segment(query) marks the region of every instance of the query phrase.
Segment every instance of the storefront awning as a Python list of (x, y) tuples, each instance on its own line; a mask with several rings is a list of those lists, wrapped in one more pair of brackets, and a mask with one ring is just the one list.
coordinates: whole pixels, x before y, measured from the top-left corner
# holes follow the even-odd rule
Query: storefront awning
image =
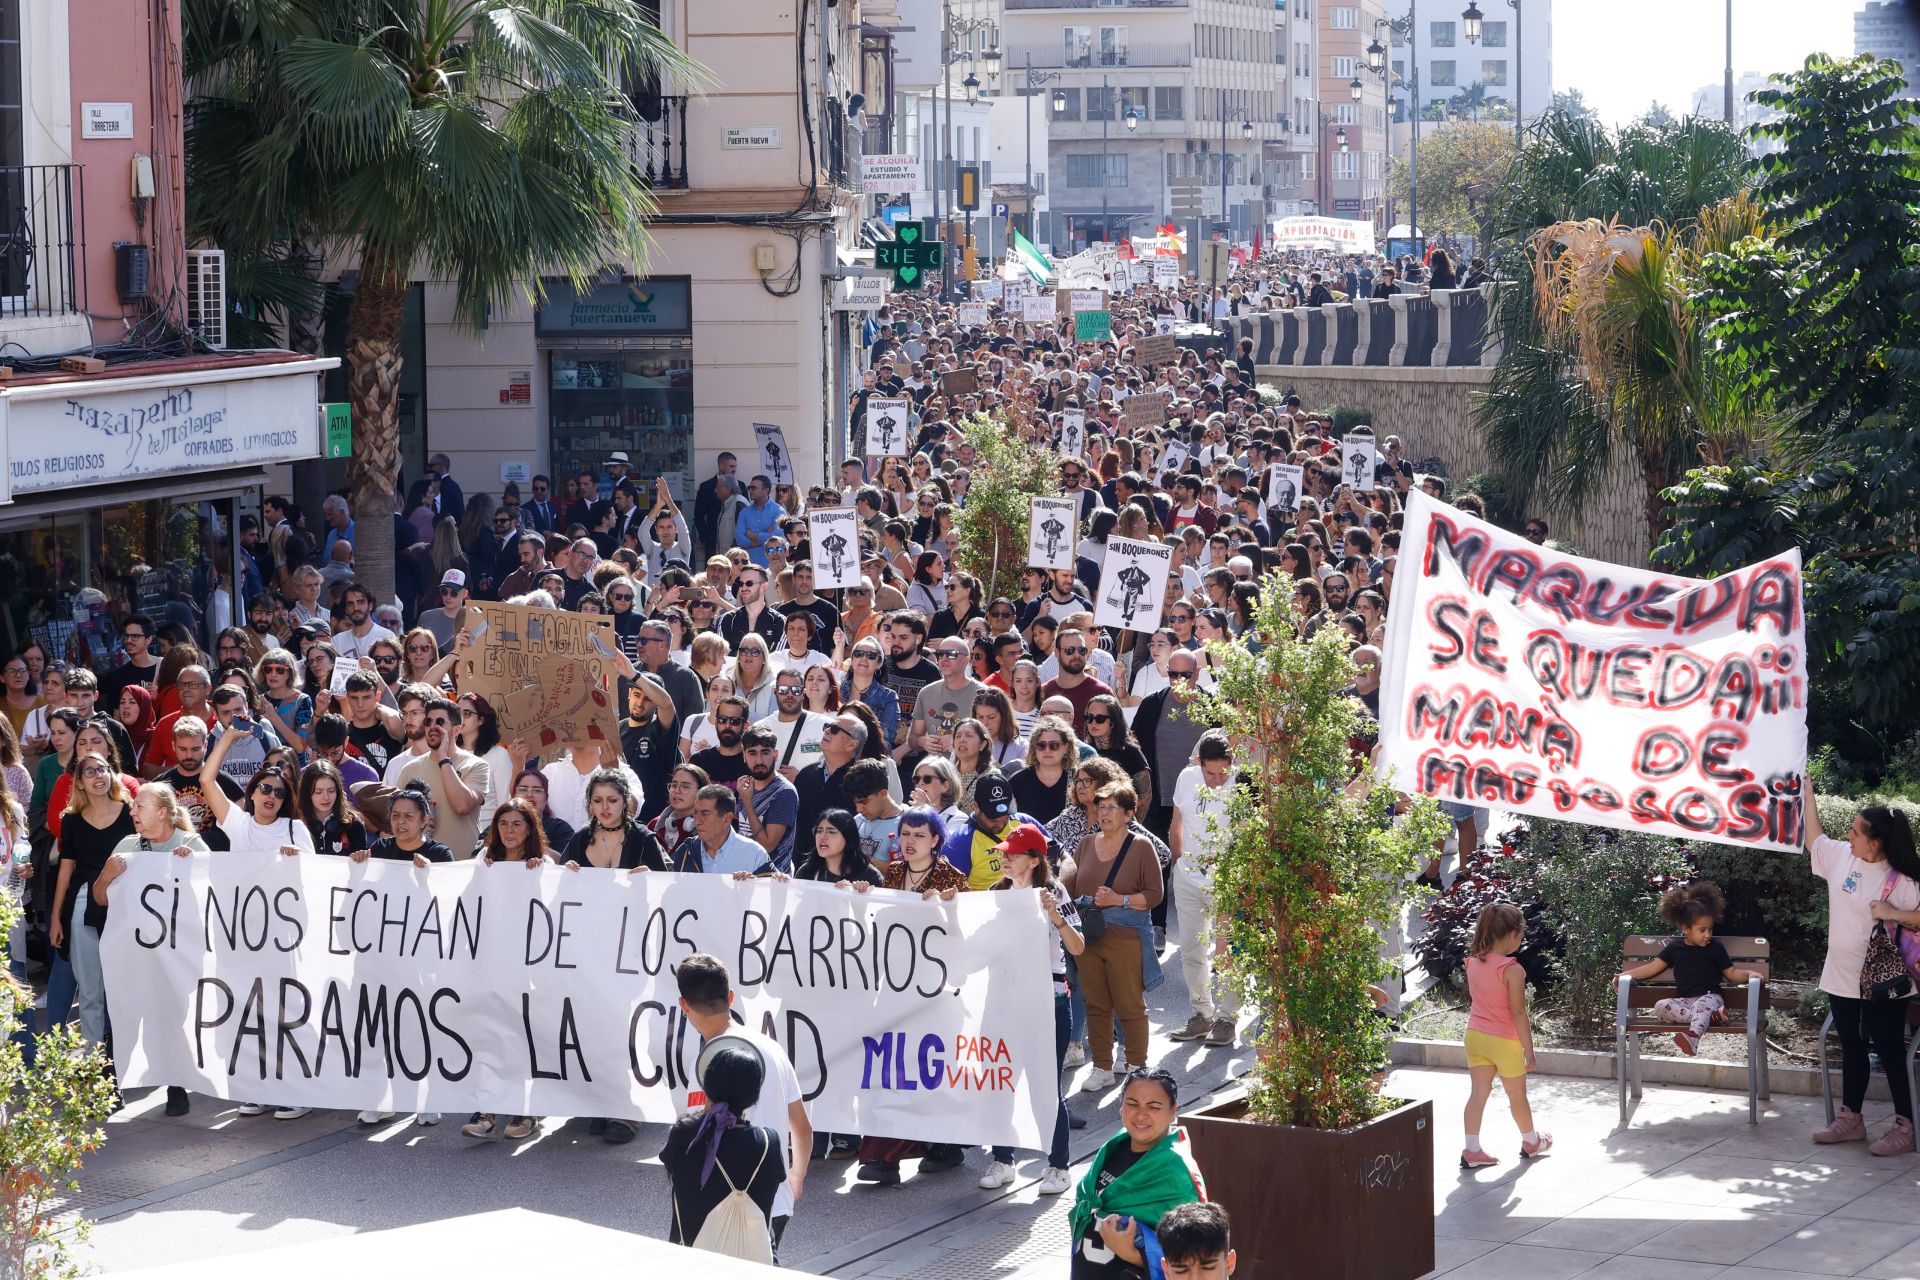
[(208, 360), (135, 366), (127, 374), (41, 380), (0, 388), (0, 433), (8, 463), (0, 498), (12, 503), (37, 494), (59, 495), (65, 503), (91, 502), (93, 489), (173, 476), (202, 480), (208, 473), (321, 457), (325, 445), (319, 414), (319, 376), (339, 362), (273, 352), (285, 358), (240, 358), (210, 365)]

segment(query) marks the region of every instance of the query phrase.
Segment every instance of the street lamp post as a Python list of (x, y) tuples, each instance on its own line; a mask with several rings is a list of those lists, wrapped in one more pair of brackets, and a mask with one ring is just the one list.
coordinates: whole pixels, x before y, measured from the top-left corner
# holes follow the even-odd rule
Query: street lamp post
[(1418, 58), (1415, 43), (1417, 28), (1417, 0), (1409, 0), (1409, 10), (1405, 19), (1389, 19), (1376, 21), (1376, 37), (1367, 50), (1368, 65), (1390, 86), (1395, 76), (1388, 59), (1388, 50), (1381, 46), (1378, 36), (1379, 27), (1385, 26), (1389, 32), (1404, 32), (1407, 40), (1408, 58), (1408, 76), (1402, 81), (1408, 86), (1410, 95), (1409, 202), (1409, 221), (1416, 257), (1425, 257), (1421, 252), (1422, 237), (1418, 215), (1417, 191), (1419, 129), (1422, 113)]
[[(1514, 71), (1514, 109), (1516, 154), (1522, 147), (1523, 116), (1524, 52), (1522, 41), (1522, 14), (1520, 0), (1506, 0), (1515, 15), (1512, 46)], [(1484, 16), (1478, 8), (1476, 0), (1469, 0), (1468, 8), (1462, 13), (1463, 31), (1469, 44), (1478, 44), (1482, 34)]]
[[(1104, 242), (1111, 239), (1109, 223), (1110, 157), (1109, 147), (1110, 123), (1114, 113), (1114, 105), (1109, 76), (1102, 75), (1102, 163), (1101, 180), (1102, 202), (1101, 237)], [(1130, 134), (1136, 131), (1138, 122), (1134, 108), (1129, 104), (1124, 116), (1124, 124)]]
[(1230, 156), (1228, 146), (1228, 125), (1233, 118), (1243, 119), (1242, 136), (1250, 141), (1254, 135), (1254, 127), (1248, 112), (1242, 108), (1227, 108), (1227, 91), (1222, 87), (1220, 95), (1221, 137), (1221, 163), (1222, 221), (1227, 224), (1229, 242), (1232, 238), (1231, 222), (1228, 201), (1228, 179), (1230, 167)]
[[(1034, 73), (1030, 50), (1025, 57), (1026, 97), (1025, 115), (1026, 119), (1025, 174), (1026, 200), (1026, 235), (1030, 240), (1035, 239), (1034, 185), (1032, 179), (1032, 99), (1037, 86), (1059, 80), (1060, 73)], [(1052, 98), (1053, 108), (1056, 113), (1063, 112), (1065, 105), (1064, 97), (1057, 95)]]

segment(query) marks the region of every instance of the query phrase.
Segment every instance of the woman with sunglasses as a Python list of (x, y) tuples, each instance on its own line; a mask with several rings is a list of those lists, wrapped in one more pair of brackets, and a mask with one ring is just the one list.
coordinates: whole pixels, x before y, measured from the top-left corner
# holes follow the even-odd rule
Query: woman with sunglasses
[(712, 719), (714, 708), (721, 699), (733, 697), (735, 693), (735, 681), (729, 673), (714, 676), (707, 684), (707, 710), (689, 717), (683, 726), (680, 747), (681, 758), (689, 759), (700, 751), (716, 746), (718, 742), (717, 728)]
[(458, 654), (452, 647), (443, 658), (438, 640), (432, 631), (417, 625), (400, 638), (401, 656), (398, 678), (383, 672), (391, 686), (396, 688), (408, 683), (422, 683), (438, 689), (457, 662)]
[(916, 764), (911, 779), (913, 788), (908, 797), (908, 804), (938, 813), (944, 822), (951, 824), (963, 824), (969, 819), (958, 803), (961, 793), (961, 780), (956, 766), (950, 758), (938, 755), (926, 755)]
[(239, 803), (231, 802), (219, 784), (222, 763), (231, 747), (251, 739), (250, 730), (230, 725), (210, 751), (200, 773), (203, 794), (210, 811), (229, 841), (229, 849), (236, 853), (276, 853), (289, 856), (316, 852), (310, 830), (302, 823), (291, 780), (292, 774), (275, 765), (264, 765), (245, 783)]
[(308, 751), (310, 727), (314, 714), (313, 699), (300, 689), (296, 661), (290, 652), (282, 648), (268, 650), (255, 667), (254, 678), (261, 691), (261, 702), (267, 724), (284, 744), (303, 756)]
[(946, 598), (932, 616), (928, 633), (929, 643), (952, 636), (964, 634), (968, 624), (977, 618), (985, 626), (985, 614), (980, 601), (980, 581), (970, 573), (956, 571), (948, 576), (945, 586)]
[[(1077, 909), (1069, 893), (1053, 871), (1044, 834), (1028, 824), (1016, 824), (997, 848), (1003, 859), (1003, 879), (990, 890), (1037, 894), (1046, 917), (1054, 998), (1057, 1109), (1047, 1166), (1038, 1188), (1040, 1195), (1059, 1195), (1068, 1189), (1069, 1140), (1071, 1119), (1060, 1084), (1070, 1037), (1071, 1011), (1068, 958), (1082, 955), (1086, 946)], [(1015, 1179), (1013, 1147), (997, 1146), (992, 1149), (992, 1163), (977, 1185), (988, 1190), (1009, 1186)]]
[(512, 795), (508, 780), (513, 777), (519, 763), (513, 759), (501, 739), (497, 714), (485, 697), (470, 693), (460, 696), (457, 703), (460, 718), (457, 739), (461, 748), (483, 759), (489, 767), (489, 793), (483, 798), (478, 823), (490, 822), (494, 812)]
[[(95, 902), (89, 889), (121, 842), (135, 831), (129, 808), (133, 794), (109, 753), (77, 752), (68, 773), (72, 784), (58, 835), (59, 859), (53, 901), (55, 906), (48, 941), (59, 953), (56, 970), (64, 966), (67, 972), (49, 977), (48, 1028), (64, 1023), (70, 1003), (78, 1004), (81, 1038), (89, 1044), (103, 1044), (107, 1033), (106, 996), (97, 943), (108, 913), (104, 902)], [(55, 993), (65, 988), (73, 991), (70, 1000), (58, 1000)]]
[(729, 672), (734, 684), (736, 696), (748, 701), (750, 722), (755, 722), (776, 714), (777, 700), (775, 695), (776, 669), (772, 662), (766, 641), (758, 635), (750, 632), (742, 637)]
[(870, 636), (856, 642), (852, 649), (849, 672), (841, 680), (841, 704), (862, 703), (873, 711), (880, 724), (882, 745), (890, 753), (896, 743), (900, 719), (900, 705), (897, 693), (880, 682), (885, 663), (884, 651), (878, 638)]
[(699, 790), (712, 781), (703, 768), (691, 764), (679, 764), (671, 773), (666, 792), (667, 805), (647, 824), (669, 866), (679, 866), (681, 847), (696, 837), (694, 809)]
[(1008, 779), (1017, 812), (1039, 823), (1049, 824), (1067, 805), (1072, 766), (1078, 757), (1078, 742), (1069, 724), (1058, 716), (1041, 715), (1030, 737), (1027, 755)]
[(526, 767), (513, 774), (513, 796), (527, 802), (539, 817), (545, 842), (549, 849), (564, 848), (575, 830), (570, 824), (552, 813), (549, 804), (549, 784), (545, 774), (540, 768)]
[(303, 661), (304, 673), (302, 684), (303, 691), (317, 703), (318, 696), (330, 689), (333, 671), (339, 657), (338, 652), (330, 641), (318, 640), (308, 647)]
[(1085, 715), (1086, 740), (1100, 756), (1116, 764), (1139, 796), (1151, 796), (1151, 775), (1148, 762), (1126, 719), (1117, 699), (1111, 695), (1101, 694), (1090, 698)]

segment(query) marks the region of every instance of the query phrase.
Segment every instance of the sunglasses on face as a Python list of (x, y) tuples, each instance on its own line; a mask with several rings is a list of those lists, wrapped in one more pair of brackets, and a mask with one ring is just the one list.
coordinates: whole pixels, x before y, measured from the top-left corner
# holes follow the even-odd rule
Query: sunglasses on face
[(610, 601), (617, 602), (632, 602), (635, 598), (634, 593), (614, 593), (608, 597)]
[(1096, 715), (1090, 714), (1084, 717), (1086, 723), (1090, 725), (1095, 724), (1106, 724), (1111, 722), (1111, 717), (1107, 715)]
[(256, 788), (255, 794), (268, 796), (281, 800), (287, 799), (288, 793), (285, 788), (272, 784), (263, 783)]
[(917, 774), (913, 776), (913, 781), (920, 784), (927, 784), (938, 785), (943, 783), (944, 779), (940, 775), (927, 774), (923, 775)]
[(803, 692), (803, 686), (799, 684), (784, 683), (776, 685), (776, 693), (798, 694)]
[(965, 658), (967, 652), (963, 650), (939, 650), (936, 655), (941, 660)]
[(836, 724), (830, 723), (822, 728), (823, 735), (841, 735), (850, 736), (849, 731)]
[(1067, 647), (1061, 646), (1058, 651), (1065, 656), (1080, 656), (1085, 655), (1090, 651), (1085, 647)]
[(744, 725), (747, 721), (746, 716), (714, 716), (714, 723), (725, 725)]
[(1170, 669), (1168, 675), (1170, 679), (1183, 680), (1192, 680), (1196, 678), (1197, 673), (1193, 670), (1184, 670)]
[(1046, 751), (1063, 749), (1065, 745), (1064, 742), (1056, 741), (1051, 741), (1047, 742), (1035, 742), (1033, 745), (1036, 750), (1041, 750)]

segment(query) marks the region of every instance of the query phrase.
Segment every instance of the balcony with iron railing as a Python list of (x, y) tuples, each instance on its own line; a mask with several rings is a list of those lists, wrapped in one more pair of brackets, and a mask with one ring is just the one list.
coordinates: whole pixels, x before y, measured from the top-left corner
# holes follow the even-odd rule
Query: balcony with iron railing
[(687, 159), (687, 97), (642, 92), (632, 96), (635, 114), (627, 141), (629, 160), (635, 175), (655, 191), (684, 190), (689, 186)]
[(0, 336), (5, 336), (10, 318), (77, 316), (86, 310), (84, 219), (81, 200), (82, 182), (80, 165), (0, 166)]
[(1115, 48), (1096, 48), (1070, 54), (1058, 43), (1029, 48), (1010, 48), (1006, 55), (1006, 66), (1021, 68), (1030, 54), (1035, 70), (1089, 70), (1098, 71), (1137, 68), (1178, 68), (1192, 65), (1192, 43), (1133, 43)]
[(1192, 0), (1003, 0), (1005, 10), (1013, 11), (1066, 10), (1080, 11), (1099, 10), (1185, 9), (1192, 7)]

